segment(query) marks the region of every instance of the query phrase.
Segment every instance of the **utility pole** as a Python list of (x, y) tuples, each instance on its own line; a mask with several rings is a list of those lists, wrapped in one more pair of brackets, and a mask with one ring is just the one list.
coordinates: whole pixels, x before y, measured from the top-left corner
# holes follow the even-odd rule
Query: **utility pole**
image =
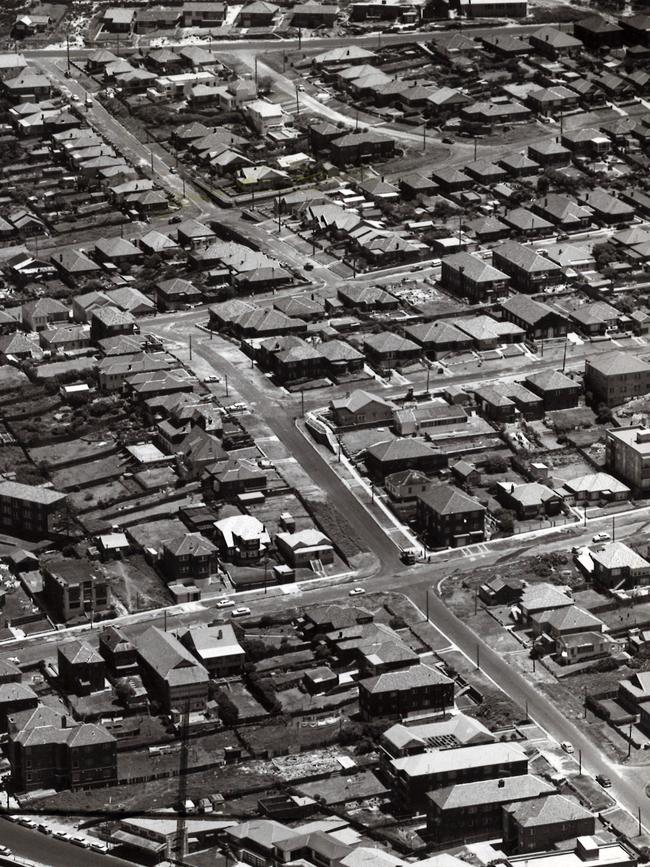
[(298, 27), (298, 49), (301, 50), (302, 46), (302, 27)]
[(256, 53), (254, 60), (254, 79), (256, 88), (257, 90), (258, 84), (258, 58)]
[(476, 162), (477, 158), (477, 138), (475, 135), (474, 140), (474, 162)]
[(427, 586), (426, 591), (426, 615), (427, 623), (429, 620), (429, 596), (430, 590)]
[(71, 70), (70, 53), (69, 34), (70, 33), (66, 32), (66, 45), (67, 67), (67, 76), (70, 77), (71, 75)]
[(229, 395), (228, 380), (228, 376), (229, 375), (225, 374), (225, 392), (226, 392), (225, 396), (228, 397)]
[(631, 720), (629, 725), (628, 740), (628, 747), (627, 756), (628, 760), (631, 756), (632, 740), (632, 729), (633, 723)]
[(480, 647), (477, 641), (476, 646), (476, 667), (480, 672)]
[(637, 809), (638, 835), (639, 837), (642, 836), (642, 829), (641, 814), (641, 810), (639, 806)]
[(192, 336), (190, 333), (189, 340), (189, 360), (192, 361)]
[(423, 151), (426, 151), (426, 120), (423, 125)]
[(298, 119), (300, 117), (300, 113), (299, 92), (297, 83), (295, 88), (296, 102), (296, 115)]
[(301, 414), (304, 418), (305, 411), (304, 400), (304, 391), (302, 388), (300, 392), (301, 402)]
[(179, 758), (178, 807), (175, 846), (177, 860), (183, 863), (187, 848), (187, 833), (185, 811), (185, 805), (187, 790), (187, 776), (189, 761), (189, 748), (188, 744), (190, 711), (189, 706), (189, 701), (185, 701), (180, 721), (180, 751)]
[(580, 776), (582, 776), (582, 751), (580, 748), (578, 751), (579, 775)]
[(565, 335), (565, 340), (563, 356), (562, 372), (564, 373), (566, 368), (567, 349), (568, 345), (568, 339)]
[(152, 176), (154, 173), (154, 157), (153, 150), (150, 150), (150, 162)]

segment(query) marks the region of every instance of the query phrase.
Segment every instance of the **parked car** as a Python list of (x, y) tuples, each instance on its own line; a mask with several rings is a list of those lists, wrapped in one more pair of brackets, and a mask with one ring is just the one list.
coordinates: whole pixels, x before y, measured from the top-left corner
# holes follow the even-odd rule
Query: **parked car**
[(355, 596), (364, 595), (366, 591), (365, 592), (365, 588), (357, 587), (349, 591), (349, 596)]
[(592, 537), (592, 541), (595, 543), (610, 540), (610, 535), (606, 532), (599, 532)]
[(575, 751), (573, 746), (570, 742), (566, 741), (565, 741), (561, 743), (561, 748), (568, 754), (573, 754)]
[(251, 614), (251, 608), (244, 606), (240, 606), (232, 610), (231, 615), (233, 617), (238, 617), (247, 616)]
[(217, 601), (215, 607), (218, 609), (222, 609), (234, 606), (234, 601), (230, 599), (226, 598), (222, 598)]
[(220, 379), (217, 375), (213, 374), (211, 374), (204, 377), (204, 383), (215, 383), (220, 381)]
[(598, 774), (595, 779), (602, 787), (607, 788), (611, 787), (612, 784), (610, 778), (602, 774)]

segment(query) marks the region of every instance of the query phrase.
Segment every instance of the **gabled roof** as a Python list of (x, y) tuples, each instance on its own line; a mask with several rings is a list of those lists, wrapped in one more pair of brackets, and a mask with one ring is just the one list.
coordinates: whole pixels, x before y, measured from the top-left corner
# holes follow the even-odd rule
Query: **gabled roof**
[(58, 652), (68, 660), (72, 664), (103, 664), (103, 659), (95, 649), (86, 642), (82, 641), (73, 641), (62, 645), (58, 648)]
[(332, 401), (331, 404), (335, 410), (346, 410), (352, 413), (356, 413), (363, 409), (370, 404), (380, 404), (384, 406), (388, 409), (395, 409), (395, 405), (391, 402), (386, 400), (379, 395), (373, 394), (357, 388), (348, 398), (339, 398)]
[(137, 641), (137, 652), (159, 676), (171, 685), (208, 683), (208, 674), (204, 667), (198, 663), (194, 657), (171, 633), (165, 632), (156, 627), (150, 627)]
[(193, 532), (178, 536), (166, 541), (163, 546), (165, 551), (176, 557), (181, 557), (185, 556), (198, 557), (211, 556), (217, 554), (217, 548), (213, 543), (198, 532)]

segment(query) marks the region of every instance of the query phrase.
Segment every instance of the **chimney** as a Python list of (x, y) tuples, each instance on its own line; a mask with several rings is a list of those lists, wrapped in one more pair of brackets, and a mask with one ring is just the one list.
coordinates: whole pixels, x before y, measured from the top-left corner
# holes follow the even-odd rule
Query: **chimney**
[(223, 632), (222, 629), (219, 629), (217, 634), (217, 638), (218, 640), (222, 640), (223, 636)]
[(67, 718), (64, 714), (61, 719), (61, 727), (64, 729), (68, 728), (67, 727)]
[(504, 788), (505, 786), (505, 781), (504, 779), (500, 779), (498, 782), (498, 788)]

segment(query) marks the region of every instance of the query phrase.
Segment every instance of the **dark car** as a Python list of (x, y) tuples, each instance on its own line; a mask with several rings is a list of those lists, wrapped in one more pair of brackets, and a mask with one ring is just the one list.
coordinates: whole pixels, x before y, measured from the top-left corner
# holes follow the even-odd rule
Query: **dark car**
[(170, 224), (174, 224), (182, 222), (182, 217), (179, 215), (173, 215), (173, 216), (169, 218), (168, 223)]
[(602, 774), (598, 774), (595, 779), (602, 787), (607, 788), (611, 787), (612, 784), (610, 778)]

